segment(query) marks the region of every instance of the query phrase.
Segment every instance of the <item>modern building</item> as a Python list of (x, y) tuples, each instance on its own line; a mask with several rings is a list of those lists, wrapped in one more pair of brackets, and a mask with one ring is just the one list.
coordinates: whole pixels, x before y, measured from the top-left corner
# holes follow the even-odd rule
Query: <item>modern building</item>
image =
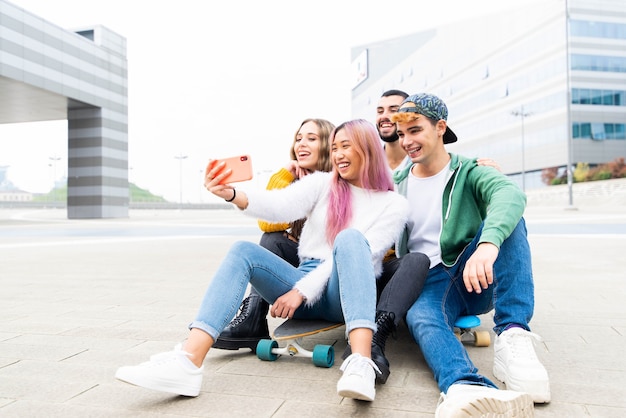
[(67, 212), (69, 218), (115, 218), (128, 216), (128, 117), (126, 39), (102, 26), (83, 28), (73, 31), (65, 30), (6, 1), (0, 0), (0, 123), (16, 123), (37, 121), (68, 120), (68, 183)]
[(352, 63), (356, 78), (352, 93), (352, 116), (371, 120), (380, 95), (388, 89), (400, 89), (408, 93), (429, 92), (442, 98), (449, 107), (449, 125), (459, 137), (458, 143), (448, 146), (449, 151), (471, 156), (489, 157), (498, 161), (505, 173), (515, 178), (523, 188), (542, 187), (541, 175), (544, 169), (559, 167), (562, 173), (579, 162), (598, 165), (626, 156), (626, 0), (542, 0), (527, 3), (522, 9), (464, 21), (398, 38), (352, 48)]

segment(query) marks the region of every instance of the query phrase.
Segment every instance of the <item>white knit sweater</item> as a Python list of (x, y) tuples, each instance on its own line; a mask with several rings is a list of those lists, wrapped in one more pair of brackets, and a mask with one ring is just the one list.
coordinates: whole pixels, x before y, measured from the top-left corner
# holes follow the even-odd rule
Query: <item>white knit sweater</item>
[[(284, 189), (246, 191), (249, 202), (244, 214), (271, 222), (288, 222), (307, 217), (301, 234), (298, 251), (300, 259), (312, 258), (322, 260), (320, 265), (297, 282), (294, 287), (307, 298), (307, 305), (311, 305), (320, 299), (332, 271), (332, 247), (328, 242), (326, 236), (326, 223), (328, 200), (332, 173), (316, 172), (303, 178)], [(349, 227), (357, 230), (364, 234), (370, 246), (375, 274), (380, 276), (383, 257), (399, 237), (407, 220), (409, 207), (405, 198), (393, 191), (382, 192), (366, 190), (351, 185), (353, 209), (353, 217)]]

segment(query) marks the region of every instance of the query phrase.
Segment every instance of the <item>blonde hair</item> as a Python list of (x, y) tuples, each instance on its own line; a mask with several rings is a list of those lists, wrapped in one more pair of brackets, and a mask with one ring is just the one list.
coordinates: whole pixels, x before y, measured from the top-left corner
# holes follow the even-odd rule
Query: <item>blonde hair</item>
[(391, 115), (390, 120), (395, 123), (399, 122), (401, 123), (405, 123), (415, 121), (420, 116), (427, 118), (426, 117), (426, 116), (416, 113), (412, 112), (403, 112), (401, 113), (395, 113)]
[[(333, 168), (330, 156), (330, 137), (336, 126), (327, 120), (315, 118), (306, 118), (301, 124), (295, 132), (294, 137), (290, 151), (291, 160), (297, 160), (295, 152), (295, 144), (301, 127), (308, 122), (313, 122), (318, 127), (318, 135), (320, 143), (317, 162), (315, 167), (316, 171), (330, 172)], [(290, 234), (299, 241), (305, 219), (301, 219), (292, 222), (289, 224)]]
[(309, 122), (315, 123), (318, 128), (318, 135), (320, 142), (320, 150), (318, 154), (318, 160), (316, 164), (316, 171), (330, 172), (332, 169), (332, 163), (330, 157), (330, 143), (329, 139), (336, 126), (326, 119), (308, 118), (303, 121), (294, 134), (294, 139), (290, 151), (291, 160), (297, 160), (295, 152), (295, 146), (299, 130), (305, 124)]

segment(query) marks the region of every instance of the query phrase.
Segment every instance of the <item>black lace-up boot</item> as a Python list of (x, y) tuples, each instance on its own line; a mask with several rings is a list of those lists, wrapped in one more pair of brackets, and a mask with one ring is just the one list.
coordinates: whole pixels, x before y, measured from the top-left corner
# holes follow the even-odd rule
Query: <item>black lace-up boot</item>
[(395, 333), (395, 314), (392, 312), (378, 311), (376, 315), (376, 320), (377, 330), (373, 335), (371, 351), (371, 357), (375, 364), (379, 367), (381, 374), (376, 374), (376, 382), (385, 384), (390, 373), (389, 362), (384, 354), (385, 343), (389, 335)]
[(241, 305), (239, 313), (227, 326), (220, 335), (211, 348), (234, 350), (242, 348), (249, 348), (256, 353), (256, 346), (261, 339), (270, 339), (267, 318), (266, 318), (269, 308), (269, 304), (259, 295), (253, 294), (244, 299)]
[[(385, 343), (389, 335), (395, 333), (395, 315), (393, 312), (377, 311), (376, 318), (377, 331), (373, 335), (371, 351), (371, 359), (377, 366), (381, 372), (380, 374), (376, 373), (376, 383), (385, 384), (390, 373), (390, 368), (389, 363), (384, 354)], [(351, 354), (352, 354), (350, 345), (348, 344), (342, 356), (344, 360)]]

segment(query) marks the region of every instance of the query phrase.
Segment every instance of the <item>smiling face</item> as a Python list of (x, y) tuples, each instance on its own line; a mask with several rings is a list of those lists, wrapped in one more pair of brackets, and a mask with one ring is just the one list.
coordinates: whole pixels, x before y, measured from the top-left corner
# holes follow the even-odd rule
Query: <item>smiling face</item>
[(362, 158), (357, 151), (352, 141), (345, 132), (345, 128), (336, 132), (332, 143), (331, 154), (332, 161), (339, 175), (349, 183), (357, 187), (361, 187), (359, 174), (362, 163)]
[(432, 171), (436, 173), (441, 169), (441, 163), (446, 161), (450, 158), (443, 145), (443, 134), (446, 129), (446, 125), (445, 121), (441, 120), (435, 123), (423, 115), (417, 115), (413, 118), (397, 122), (397, 128), (400, 144), (410, 158), (412, 162), (418, 164), (417, 170), (422, 171), (426, 175)]
[(385, 142), (395, 142), (398, 138), (396, 131), (396, 124), (390, 120), (392, 114), (396, 114), (404, 99), (402, 96), (394, 95), (390, 96), (385, 96), (380, 98), (376, 111), (377, 112), (376, 121), (376, 125), (380, 138)]
[(312, 120), (303, 124), (300, 128), (296, 136), (293, 148), (298, 164), (304, 169), (311, 171), (316, 171), (320, 153), (321, 143), (319, 133), (319, 127)]

